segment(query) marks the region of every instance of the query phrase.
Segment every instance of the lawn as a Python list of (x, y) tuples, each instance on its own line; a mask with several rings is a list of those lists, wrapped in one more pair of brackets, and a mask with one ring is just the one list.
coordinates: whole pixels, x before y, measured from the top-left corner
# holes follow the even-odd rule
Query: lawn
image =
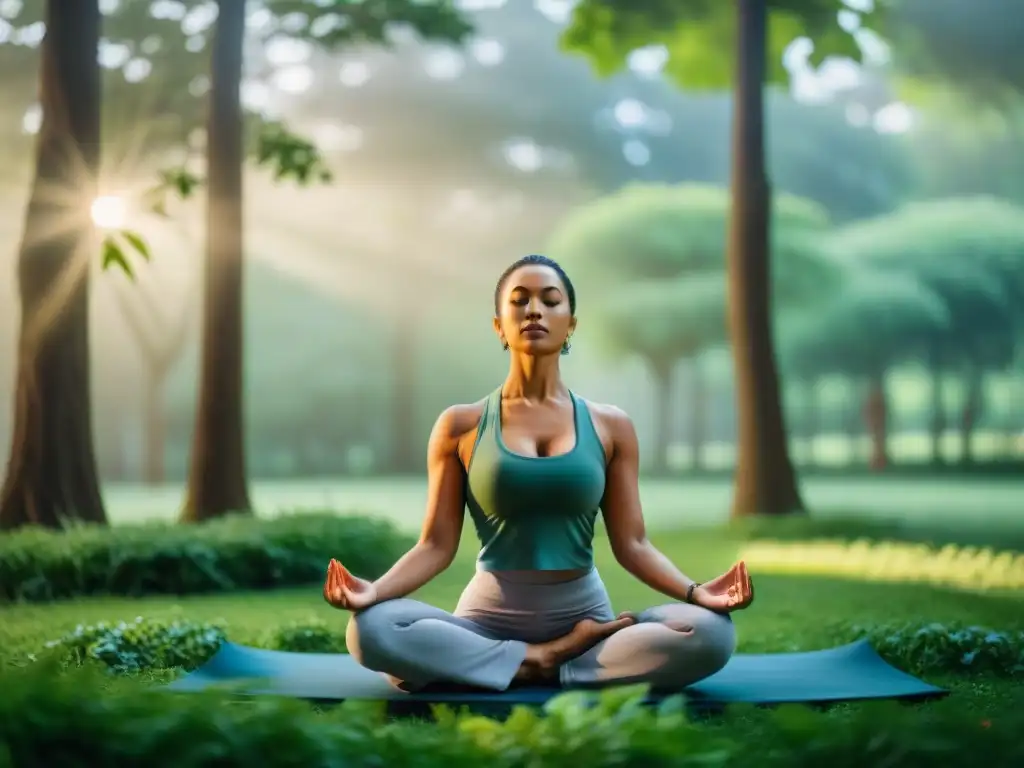
[[(820, 576), (756, 575), (757, 597), (754, 607), (736, 615), (741, 652), (773, 652), (825, 648), (851, 639), (850, 625), (874, 625), (910, 622), (984, 626), (999, 630), (1024, 630), (1024, 595), (1019, 593), (973, 591), (924, 585)], [(260, 644), (271, 628), (294, 622), (325, 621), (343, 628), (346, 616), (324, 605), (316, 584), (308, 588), (240, 594), (136, 599), (85, 599), (54, 604), (14, 605), (0, 609), (0, 647), (7, 663), (17, 663), (25, 654), (40, 650), (44, 643), (74, 629), (77, 624), (130, 621), (137, 617), (224, 622), (229, 638), (236, 642)], [(744, 550), (745, 542), (722, 531), (696, 530), (654, 534), (655, 543), (687, 573), (700, 580), (723, 571)], [(605, 541), (598, 541), (598, 563), (617, 610), (638, 609), (664, 600), (616, 566)], [(1010, 682), (991, 678), (943, 676), (932, 681), (953, 686), (965, 707), (996, 716), (1015, 686)], [(453, 608), (473, 566), (470, 540), (455, 564), (416, 596), (447, 609)]]
[[(652, 539), (682, 570), (700, 581), (719, 573), (741, 556), (751, 562), (758, 595), (753, 607), (735, 615), (741, 653), (780, 652), (834, 647), (878, 627), (944, 625), (950, 628), (980, 626), (1002, 633), (1024, 632), (1024, 531), (1013, 524), (1005, 489), (992, 491), (1003, 507), (980, 504), (958, 510), (942, 505), (942, 484), (929, 493), (942, 511), (930, 519), (921, 513), (900, 516), (882, 504), (866, 509), (857, 521), (844, 520), (840, 513), (856, 500), (885, 501), (885, 492), (862, 482), (862, 492), (830, 490), (838, 503), (811, 521), (736, 527), (705, 524), (722, 518), (721, 511), (704, 516), (681, 514), (690, 525), (673, 525), (673, 509), (694, 510), (689, 484), (647, 484), (647, 500), (653, 510)], [(0, 605), (0, 665), (26, 665), (26, 657), (81, 625), (150, 619), (219, 623), (230, 640), (244, 644), (269, 645), (274, 630), (293, 624), (324, 624), (342, 634), (347, 616), (324, 605), (317, 583), (302, 588), (137, 599), (102, 597), (48, 603)], [(964, 669), (955, 653), (952, 662), (919, 674), (930, 682), (950, 688), (953, 696), (946, 703), (921, 705), (925, 712), (952, 705), (970, 722), (995, 724), (1022, 705), (1020, 676)], [(346, 489), (336, 485), (335, 505), (344, 497), (360, 512), (388, 511), (401, 528), (414, 529), (421, 507), (411, 502), (419, 490), (414, 483), (394, 483), (389, 489), (368, 482)], [(665, 600), (617, 567), (605, 539), (599, 535), (596, 547), (598, 565), (617, 610), (638, 610)], [(468, 529), (456, 563), (415, 596), (451, 610), (473, 569), (474, 542)], [(745, 742), (756, 743), (770, 726), (770, 713), (748, 711), (708, 726), (713, 730), (734, 723)], [(289, 496), (278, 486), (279, 510), (328, 506), (314, 488)], [(882, 541), (880, 548), (823, 549), (801, 560), (801, 550), (813, 551), (815, 542), (865, 538)], [(960, 534), (977, 547), (941, 551), (915, 548), (913, 540), (956, 541)], [(871, 714), (859, 704), (833, 707), (829, 716), (848, 721), (855, 734), (854, 719)], [(172, 672), (145, 672), (139, 682), (168, 679)], [(694, 484), (708, 503), (721, 489)], [(60, 706), (41, 693), (36, 707)], [(115, 513), (115, 523), (131, 523), (131, 516)], [(397, 513), (396, 499), (416, 514)], [(338, 530), (339, 542), (353, 541), (351, 528), (346, 536)], [(777, 555), (788, 546), (795, 560)]]

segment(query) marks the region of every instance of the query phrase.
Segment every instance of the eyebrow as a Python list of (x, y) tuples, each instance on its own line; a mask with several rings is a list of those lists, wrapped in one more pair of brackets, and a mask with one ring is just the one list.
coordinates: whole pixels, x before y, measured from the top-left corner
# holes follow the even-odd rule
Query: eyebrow
[[(546, 293), (554, 291), (561, 293), (561, 289), (557, 286), (546, 286), (545, 288), (541, 289), (541, 293)], [(524, 286), (520, 285), (515, 285), (511, 290), (511, 292), (520, 291), (529, 291), (530, 289)]]

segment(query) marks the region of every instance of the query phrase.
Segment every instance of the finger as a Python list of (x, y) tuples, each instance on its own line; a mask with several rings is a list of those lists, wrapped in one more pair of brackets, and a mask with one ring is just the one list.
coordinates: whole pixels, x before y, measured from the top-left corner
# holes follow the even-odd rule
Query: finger
[(742, 563), (742, 570), (744, 589), (745, 592), (752, 601), (753, 598), (753, 583), (745, 563)]
[(339, 574), (339, 578), (342, 584), (347, 586), (351, 585), (353, 578), (352, 574), (339, 562), (337, 564), (337, 569)]
[(330, 564), (328, 577), (331, 590), (335, 590), (338, 585), (338, 580), (337, 563), (333, 558)]

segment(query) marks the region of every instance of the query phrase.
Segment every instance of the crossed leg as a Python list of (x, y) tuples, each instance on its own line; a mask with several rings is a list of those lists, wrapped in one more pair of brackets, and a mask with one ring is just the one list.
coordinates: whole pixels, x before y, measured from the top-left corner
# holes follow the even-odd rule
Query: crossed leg
[(561, 682), (565, 687), (616, 684), (647, 683), (657, 689), (678, 690), (716, 673), (726, 665), (736, 648), (735, 628), (731, 618), (691, 604), (673, 603), (651, 608), (639, 614), (635, 625), (623, 628), (575, 658), (562, 665), (560, 675)]
[(610, 621), (582, 620), (566, 635), (548, 642), (533, 644), (500, 638), (478, 623), (412, 599), (396, 599), (377, 604), (352, 616), (347, 626), (346, 641), (350, 654), (364, 667), (384, 674), (402, 689), (414, 690), (433, 683), (444, 682), (504, 691), (514, 680), (556, 680), (564, 664), (622, 628), (634, 623), (633, 617), (621, 617)]

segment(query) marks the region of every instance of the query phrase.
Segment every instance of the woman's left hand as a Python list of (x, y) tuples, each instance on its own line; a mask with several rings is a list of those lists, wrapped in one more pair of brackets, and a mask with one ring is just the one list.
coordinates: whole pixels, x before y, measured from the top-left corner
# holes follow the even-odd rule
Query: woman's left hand
[(747, 608), (754, 600), (754, 590), (752, 582), (744, 562), (740, 561), (722, 575), (694, 589), (692, 597), (694, 603), (713, 611), (726, 613)]

